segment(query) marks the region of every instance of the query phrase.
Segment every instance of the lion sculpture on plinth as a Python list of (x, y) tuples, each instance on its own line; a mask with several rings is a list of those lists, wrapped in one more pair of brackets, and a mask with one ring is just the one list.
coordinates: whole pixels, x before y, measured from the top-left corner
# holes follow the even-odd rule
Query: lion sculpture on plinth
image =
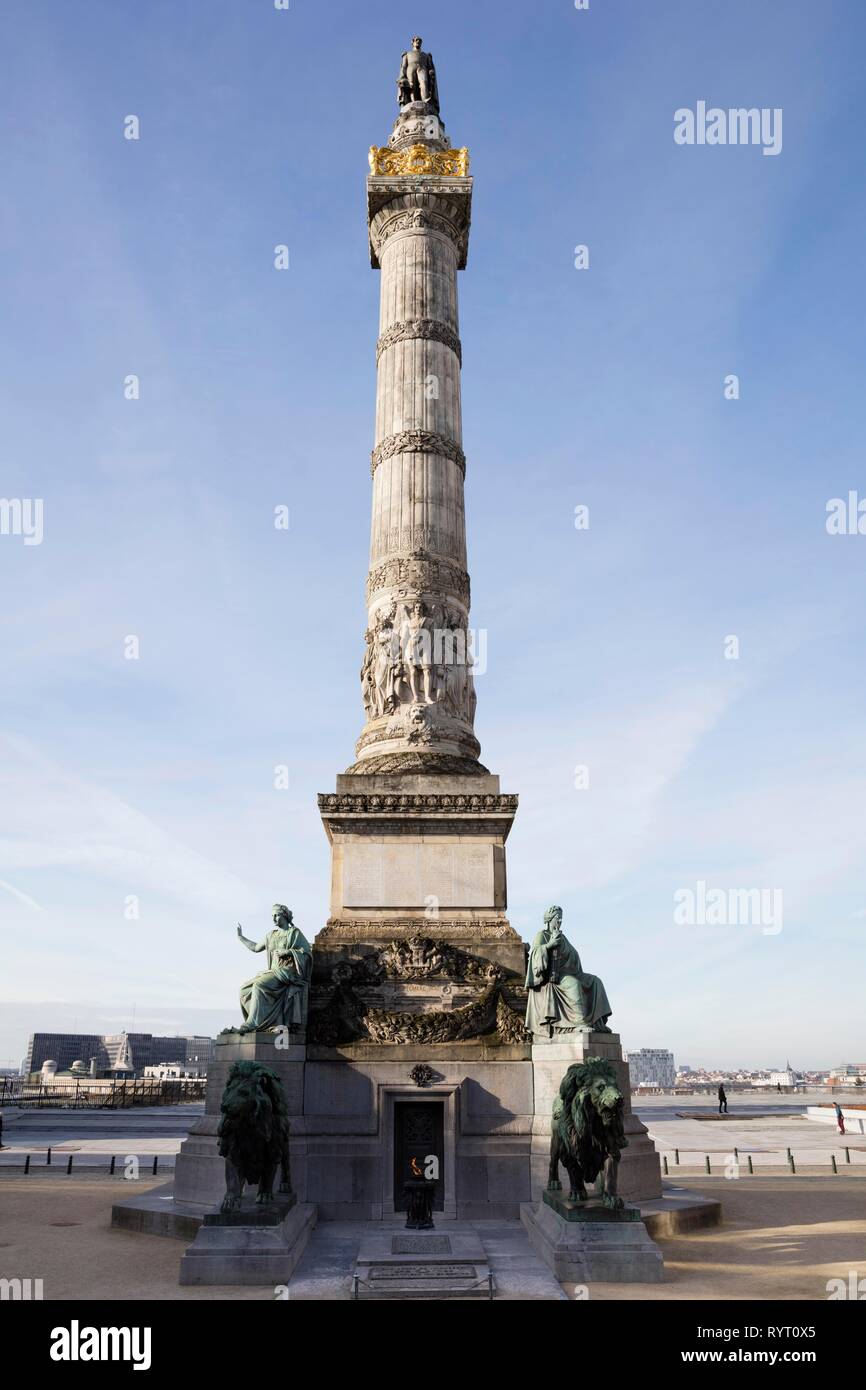
[(623, 1121), (623, 1096), (619, 1088), (615, 1069), (609, 1061), (590, 1056), (581, 1063), (570, 1066), (562, 1080), (553, 1108), (548, 1191), (562, 1191), (559, 1179), (559, 1162), (566, 1168), (570, 1181), (569, 1201), (587, 1200), (586, 1184), (594, 1182), (599, 1174), (603, 1173), (602, 1198), (604, 1206), (618, 1210), (625, 1204), (617, 1194), (617, 1170), (621, 1152), (627, 1145)]
[(218, 1130), (218, 1152), (225, 1160), (226, 1192), (221, 1205), (223, 1213), (240, 1208), (245, 1183), (258, 1183), (256, 1202), (262, 1204), (273, 1200), (275, 1175), (279, 1167), (281, 1175), (279, 1190), (281, 1194), (291, 1193), (288, 1108), (283, 1085), (277, 1074), (262, 1064), (250, 1061), (237, 1061), (230, 1068), (221, 1101), (221, 1118)]

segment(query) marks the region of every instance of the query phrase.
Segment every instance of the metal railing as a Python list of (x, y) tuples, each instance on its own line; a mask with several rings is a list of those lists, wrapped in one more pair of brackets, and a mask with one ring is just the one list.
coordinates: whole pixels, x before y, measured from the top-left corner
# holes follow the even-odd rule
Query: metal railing
[[(494, 1278), (492, 1272), (488, 1274), (460, 1288), (450, 1290), (451, 1293), (466, 1293), (486, 1287), (488, 1299), (494, 1301)], [(381, 1294), (387, 1298), (386, 1291), (382, 1281), (376, 1281), (375, 1285), (369, 1281), (362, 1278), (358, 1275), (353, 1274), (352, 1297), (353, 1301), (359, 1301), (359, 1289), (361, 1285), (375, 1294)]]
[(77, 1079), (74, 1086), (27, 1082), (20, 1078), (2, 1077), (0, 1088), (0, 1105), (13, 1105), (28, 1108), (98, 1109), (118, 1109), (139, 1106), (162, 1106), (193, 1102), (204, 1099), (207, 1078), (189, 1078), (170, 1080), (148, 1078), (115, 1080), (107, 1084), (95, 1084), (87, 1078)]

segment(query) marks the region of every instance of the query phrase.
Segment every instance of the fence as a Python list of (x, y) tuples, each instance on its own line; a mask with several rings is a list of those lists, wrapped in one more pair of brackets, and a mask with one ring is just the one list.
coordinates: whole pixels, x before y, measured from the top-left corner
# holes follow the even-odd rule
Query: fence
[(662, 1164), (663, 1176), (692, 1175), (697, 1171), (727, 1177), (759, 1173), (761, 1169), (785, 1170), (793, 1174), (804, 1168), (835, 1174), (845, 1172), (849, 1174), (854, 1167), (862, 1173), (866, 1165), (866, 1147), (861, 1144), (837, 1145), (832, 1148), (812, 1149), (805, 1144), (794, 1150), (791, 1146), (784, 1149), (760, 1148), (750, 1150), (735, 1146), (727, 1149), (713, 1150), (666, 1146), (656, 1137), (654, 1142)]
[(165, 1106), (204, 1100), (206, 1078), (166, 1080), (148, 1078), (107, 1081), (76, 1080), (74, 1086), (27, 1082), (17, 1077), (3, 1077), (0, 1092), (0, 1105), (12, 1105), (31, 1108), (94, 1109), (120, 1109), (138, 1106)]

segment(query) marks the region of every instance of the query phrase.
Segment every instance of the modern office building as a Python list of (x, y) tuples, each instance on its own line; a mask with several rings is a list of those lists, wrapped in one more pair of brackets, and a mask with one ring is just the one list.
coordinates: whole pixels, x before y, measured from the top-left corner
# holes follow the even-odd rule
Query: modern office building
[(206, 1070), (211, 1057), (213, 1039), (198, 1035), (161, 1036), (144, 1033), (122, 1033), (111, 1035), (99, 1035), (79, 1033), (44, 1033), (31, 1034), (24, 1074), (40, 1073), (46, 1060), (55, 1062), (59, 1073), (70, 1071), (75, 1062), (83, 1062), (85, 1071), (90, 1071), (93, 1061), (95, 1074), (102, 1075), (121, 1071), (127, 1075), (144, 1076), (145, 1067), (167, 1063), (178, 1064), (201, 1071)]
[(649, 1049), (645, 1048), (627, 1053), (631, 1086), (635, 1088), (641, 1085), (665, 1088), (673, 1088), (676, 1080), (676, 1071), (673, 1053), (664, 1049)]

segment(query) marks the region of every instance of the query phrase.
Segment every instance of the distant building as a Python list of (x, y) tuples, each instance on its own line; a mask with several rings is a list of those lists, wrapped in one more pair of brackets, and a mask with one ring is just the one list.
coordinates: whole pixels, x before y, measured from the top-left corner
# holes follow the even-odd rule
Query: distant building
[(627, 1053), (631, 1088), (635, 1088), (641, 1085), (671, 1089), (675, 1086), (676, 1070), (673, 1053), (664, 1049), (644, 1049)]
[(203, 1079), (206, 1075), (206, 1068), (201, 1068), (174, 1063), (160, 1063), (155, 1065), (147, 1066), (144, 1070), (145, 1078), (163, 1081), (199, 1079)]
[(112, 1035), (97, 1035), (74, 1033), (35, 1033), (31, 1036), (24, 1070), (27, 1075), (40, 1074), (46, 1061), (54, 1061), (56, 1073), (71, 1072), (75, 1063), (81, 1064), (75, 1071), (98, 1075), (143, 1076), (147, 1067), (171, 1062), (204, 1075), (211, 1059), (214, 1039), (199, 1035), (159, 1036), (148, 1033), (124, 1033)]
[(789, 1062), (787, 1062), (785, 1071), (770, 1071), (769, 1084), (777, 1087), (781, 1086), (784, 1089), (794, 1089), (797, 1084), (797, 1078), (791, 1067)]
[(866, 1063), (858, 1064), (841, 1064), (831, 1069), (827, 1077), (827, 1084), (833, 1088), (862, 1087), (866, 1081)]

